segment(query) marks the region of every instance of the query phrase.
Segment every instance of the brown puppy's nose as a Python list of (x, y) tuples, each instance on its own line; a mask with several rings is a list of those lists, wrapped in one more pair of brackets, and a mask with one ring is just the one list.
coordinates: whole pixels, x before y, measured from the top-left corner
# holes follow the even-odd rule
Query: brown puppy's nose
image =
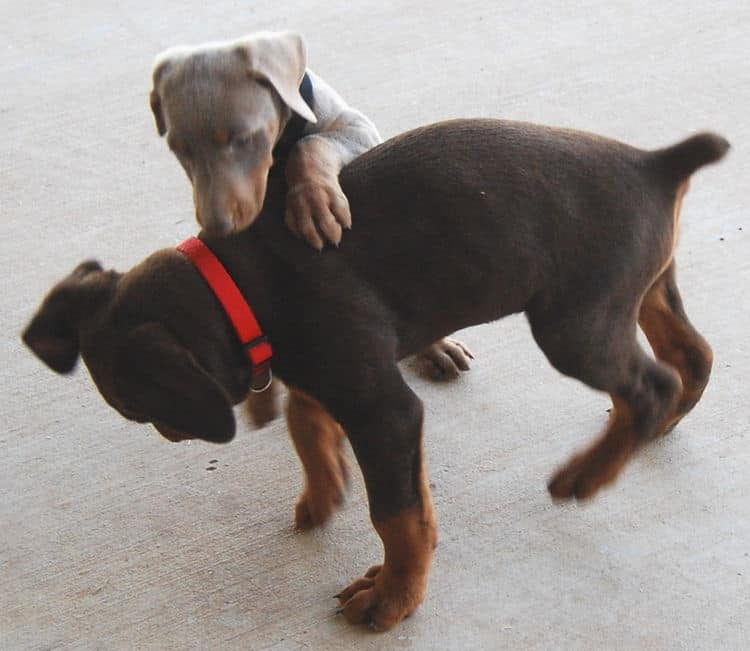
[(176, 430), (166, 426), (160, 424), (158, 425), (154, 423), (154, 426), (159, 432), (162, 436), (171, 442), (180, 442), (184, 440), (188, 440), (190, 437), (184, 435)]

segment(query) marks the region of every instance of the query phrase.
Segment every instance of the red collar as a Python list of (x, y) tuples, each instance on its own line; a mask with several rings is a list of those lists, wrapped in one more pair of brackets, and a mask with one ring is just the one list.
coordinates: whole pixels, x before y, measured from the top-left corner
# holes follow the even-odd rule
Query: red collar
[(204, 242), (195, 237), (190, 237), (176, 247), (196, 266), (223, 307), (248, 355), (252, 366), (252, 390), (261, 391), (270, 386), (271, 376), (270, 366), (272, 357), (272, 348), (261, 328), (250, 306), (224, 266)]

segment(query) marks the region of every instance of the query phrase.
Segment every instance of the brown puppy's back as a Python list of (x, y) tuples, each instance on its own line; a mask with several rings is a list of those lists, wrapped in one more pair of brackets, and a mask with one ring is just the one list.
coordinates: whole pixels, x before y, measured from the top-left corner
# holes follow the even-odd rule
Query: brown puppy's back
[[(728, 146), (721, 137), (703, 133), (667, 149), (649, 152), (590, 134), (523, 123), (493, 120), (457, 120), (418, 129), (386, 142), (355, 161), (342, 171), (341, 183), (351, 200), (357, 227), (345, 237), (339, 251), (349, 264), (402, 317), (404, 338), (409, 338), (425, 313), (442, 315), (437, 329), (449, 331), (527, 309), (575, 308), (578, 302), (611, 292), (631, 293), (649, 284), (673, 248), (673, 207), (678, 186), (697, 167), (720, 158)], [(630, 260), (642, 261), (633, 269)]]

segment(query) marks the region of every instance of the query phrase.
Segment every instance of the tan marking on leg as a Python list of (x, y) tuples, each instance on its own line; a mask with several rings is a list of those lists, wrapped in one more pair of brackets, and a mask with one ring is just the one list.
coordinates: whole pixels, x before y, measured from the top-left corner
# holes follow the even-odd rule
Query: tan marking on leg
[(338, 596), (345, 616), (350, 623), (358, 624), (366, 623), (376, 630), (387, 630), (415, 611), (422, 602), (426, 594), (429, 571), (437, 542), (437, 525), (426, 468), (423, 463), (420, 482), (420, 503), (394, 516), (380, 520), (373, 519), (373, 524), (383, 542), (385, 552), (384, 563), (370, 568), (364, 576), (353, 583)]
[[(647, 293), (642, 302), (639, 315), (639, 323), (651, 346), (656, 357), (677, 370), (682, 381), (683, 390), (679, 401), (662, 428), (663, 433), (670, 431), (684, 415), (690, 411), (700, 398), (708, 381), (713, 361), (713, 352), (709, 344), (694, 328), (682, 310), (681, 304), (677, 313), (667, 298), (667, 277), (662, 277), (656, 281)], [(675, 300), (681, 300), (674, 285)]]
[(348, 476), (348, 468), (343, 449), (344, 432), (342, 428), (318, 401), (298, 390), (290, 388), (289, 399), (287, 406), (287, 422), (296, 449), (304, 468), (306, 485), (297, 502), (295, 516), (296, 529), (307, 530), (324, 524), (330, 517), (343, 500)]
[(572, 498), (583, 499), (591, 497), (602, 487), (613, 482), (637, 447), (638, 437), (633, 427), (632, 411), (628, 403), (612, 394), (613, 406), (608, 424), (602, 436), (587, 450), (575, 456), (554, 475), (548, 486), (551, 495), (558, 500)]
[(673, 212), (673, 228), (674, 238), (672, 252), (676, 248), (679, 238), (681, 223), (681, 215), (683, 200), (690, 187), (690, 180), (688, 177), (677, 189), (675, 202)]
[(662, 276), (672, 263), (674, 258), (674, 252), (679, 241), (681, 225), (681, 213), (683, 200), (690, 186), (690, 180), (688, 177), (676, 190), (675, 202), (673, 206), (672, 235), (672, 240), (670, 249), (664, 263), (654, 277), (653, 282)]

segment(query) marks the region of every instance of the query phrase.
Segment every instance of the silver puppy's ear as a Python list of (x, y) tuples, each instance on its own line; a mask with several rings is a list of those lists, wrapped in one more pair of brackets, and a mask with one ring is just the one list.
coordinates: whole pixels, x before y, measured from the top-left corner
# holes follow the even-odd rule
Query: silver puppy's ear
[(152, 88), (149, 99), (152, 112), (155, 120), (158, 133), (160, 136), (164, 136), (167, 130), (161, 103), (161, 98), (159, 92), (160, 81), (171, 62), (161, 54), (155, 62), (152, 75)]
[(251, 35), (240, 41), (239, 50), (245, 54), (251, 71), (268, 80), (286, 104), (294, 111), (311, 123), (317, 122), (315, 115), (300, 94), (299, 88), (307, 66), (307, 59), (305, 43), (301, 35), (295, 32), (286, 31), (282, 32), (262, 32)]

